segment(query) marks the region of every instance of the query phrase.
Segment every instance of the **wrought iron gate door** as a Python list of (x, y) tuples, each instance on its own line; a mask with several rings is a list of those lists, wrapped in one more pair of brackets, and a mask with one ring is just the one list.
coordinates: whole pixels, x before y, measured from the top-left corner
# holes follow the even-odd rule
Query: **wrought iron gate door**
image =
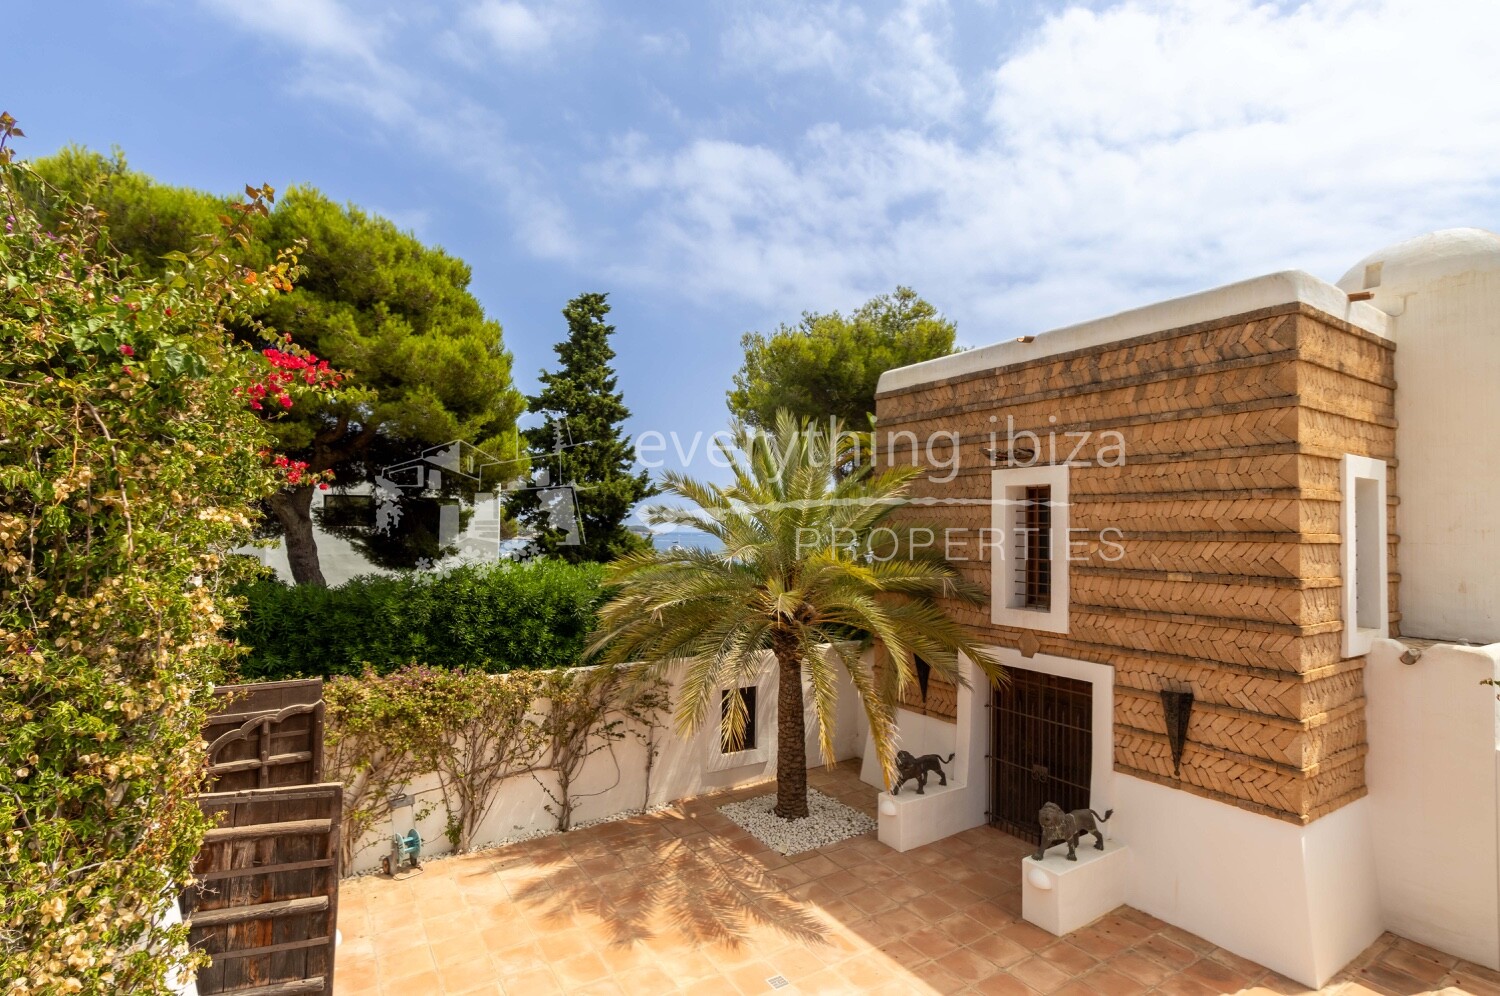
[(1041, 837), (1036, 813), (1049, 800), (1068, 811), (1089, 806), (1092, 748), (1092, 685), (1088, 682), (1010, 667), (1008, 685), (993, 692), (990, 815), (991, 824), (1011, 834), (1036, 843)]

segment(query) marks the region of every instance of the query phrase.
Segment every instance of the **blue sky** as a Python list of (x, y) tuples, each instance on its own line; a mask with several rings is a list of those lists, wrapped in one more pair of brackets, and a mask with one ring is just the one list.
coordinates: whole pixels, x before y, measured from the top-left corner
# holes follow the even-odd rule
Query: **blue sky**
[(1278, 269), (1304, 268), (1331, 281), (1370, 250), (1422, 231), (1465, 224), (1500, 230), (1500, 5), (1491, 0), (1367, 0), (1032, 3), (1019, 0), (903, 0), (874, 4), (485, 0), (389, 4), (374, 0), (21, 2), (7, 7), (7, 74), (0, 102), (28, 131), (22, 154), (41, 155), (69, 142), (124, 149), (133, 165), (166, 181), (229, 192), (248, 182), (306, 183), (385, 215), (470, 262), (477, 296), (503, 327), (525, 390), (564, 330), (558, 309), (582, 290), (610, 291), (631, 430), (707, 434), (721, 427), (740, 334), (910, 283), (958, 322), (961, 342), (976, 346)]

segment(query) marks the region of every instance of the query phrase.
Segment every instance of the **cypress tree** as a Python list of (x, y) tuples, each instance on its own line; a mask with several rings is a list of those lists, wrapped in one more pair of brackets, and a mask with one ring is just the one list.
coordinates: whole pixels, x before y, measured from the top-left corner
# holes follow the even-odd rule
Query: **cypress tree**
[[(633, 455), (629, 439), (620, 429), (628, 414), (611, 362), (616, 355), (608, 340), (616, 328), (605, 320), (610, 309), (604, 293), (583, 293), (569, 302), (562, 312), (568, 324), (568, 337), (554, 347), (561, 364), (556, 372), (541, 372), (541, 392), (528, 398), (528, 411), (545, 414), (544, 424), (523, 432), (531, 454), (535, 486), (514, 492), (507, 501), (507, 511), (534, 529), (533, 552), (574, 562), (590, 561), (605, 562), (639, 547), (643, 541), (624, 527), (626, 517), (639, 501), (656, 493), (645, 472), (633, 473)], [(548, 502), (568, 497), (539, 489), (541, 484), (576, 485), (577, 512), (582, 533), (572, 545)]]

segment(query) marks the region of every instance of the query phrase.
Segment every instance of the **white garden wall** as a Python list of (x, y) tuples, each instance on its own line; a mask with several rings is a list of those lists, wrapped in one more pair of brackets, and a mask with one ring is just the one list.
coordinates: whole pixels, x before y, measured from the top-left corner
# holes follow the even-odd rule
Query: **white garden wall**
[(1407, 647), (1395, 640), (1378, 640), (1368, 658), (1365, 672), (1369, 750), (1367, 776), (1376, 877), (1384, 926), (1398, 934), (1492, 968), (1500, 968), (1500, 766), (1497, 762), (1497, 730), (1500, 726), (1494, 689), (1479, 682), (1500, 676), (1500, 644), (1477, 648), (1440, 644), (1426, 648), (1412, 665), (1400, 661)]
[[(767, 653), (758, 686), (759, 744), (753, 763), (715, 768), (719, 761), (717, 725), (711, 722), (687, 739), (673, 733), (670, 717), (663, 717), (666, 727), (656, 731), (658, 754), (651, 776), (650, 797), (646, 798), (646, 748), (633, 734), (588, 758), (574, 785), (574, 824), (774, 778), (777, 759), (775, 725), (776, 678), (772, 658)], [(530, 774), (507, 781), (475, 838), (481, 848), (532, 831), (553, 829), (557, 821), (544, 807), (551, 801)], [(867, 729), (857, 695), (846, 675), (840, 677), (834, 761), (860, 757)], [(407, 788), (419, 800), (415, 809), (431, 809), (419, 824), (425, 856), (440, 855), (451, 850), (444, 833), (445, 813), (436, 775), (426, 775)], [(357, 848), (350, 867), (356, 873), (377, 869), (393, 828), (389, 825), (375, 828)], [(809, 764), (822, 763), (812, 722), (810, 693), (803, 687), (810, 728), (807, 740)], [(668, 677), (673, 706), (678, 700), (679, 673)], [(411, 810), (397, 810), (398, 829), (406, 831)], [(544, 771), (537, 773), (556, 792), (554, 775)]]

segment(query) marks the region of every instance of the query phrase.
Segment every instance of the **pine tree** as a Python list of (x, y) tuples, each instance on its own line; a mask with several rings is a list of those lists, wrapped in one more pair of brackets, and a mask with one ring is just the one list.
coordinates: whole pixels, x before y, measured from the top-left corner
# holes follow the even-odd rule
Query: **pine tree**
[(557, 372), (541, 372), (541, 392), (528, 398), (528, 411), (546, 415), (543, 425), (523, 432), (533, 457), (534, 485), (575, 485), (578, 517), (582, 528), (576, 544), (568, 544), (568, 532), (560, 527), (547, 501), (560, 497), (535, 486), (515, 492), (507, 502), (507, 511), (534, 529), (533, 552), (573, 561), (607, 562), (624, 553), (639, 549), (643, 542), (623, 525), (636, 503), (656, 493), (645, 472), (632, 474), (633, 456), (628, 437), (621, 434), (621, 425), (628, 416), (611, 362), (616, 355), (608, 340), (616, 329), (605, 320), (610, 309), (604, 293), (585, 293), (570, 301), (563, 311), (569, 330), (568, 338), (554, 347), (562, 364)]

